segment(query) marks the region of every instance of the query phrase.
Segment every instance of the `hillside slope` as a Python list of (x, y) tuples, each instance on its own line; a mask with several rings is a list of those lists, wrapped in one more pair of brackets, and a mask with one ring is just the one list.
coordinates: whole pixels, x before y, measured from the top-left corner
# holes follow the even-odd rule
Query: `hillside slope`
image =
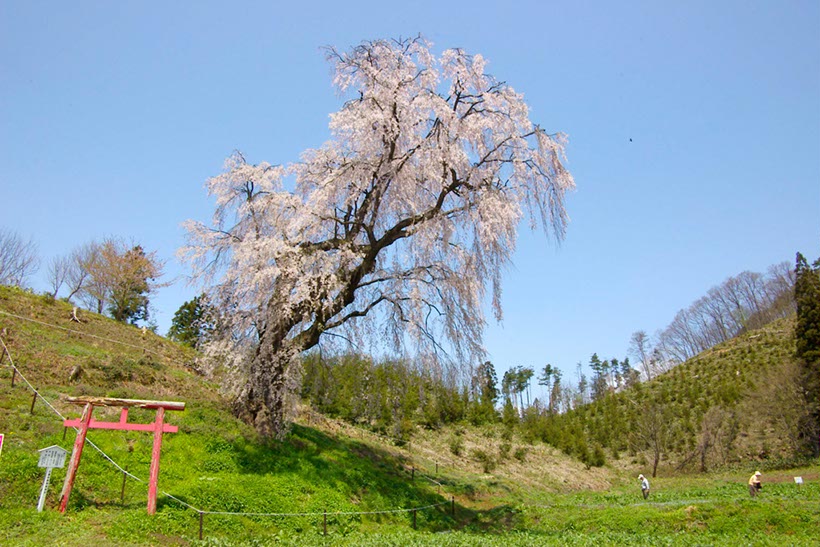
[[(233, 417), (216, 384), (196, 373), (196, 353), (156, 335), (82, 310), (80, 323), (73, 321), (69, 304), (8, 287), (0, 287), (0, 335), (9, 352), (0, 361), (0, 432), (6, 435), (0, 468), (0, 527), (12, 543), (42, 544), (57, 532), (44, 524), (52, 522), (65, 471), (55, 468), (44, 514), (33, 513), (44, 471), (37, 467), (37, 450), (56, 444), (70, 450), (75, 434), (62, 428), (62, 417), (77, 418), (82, 408), (68, 404), (66, 397), (84, 395), (140, 399), (185, 401), (185, 412), (168, 412), (166, 422), (179, 426), (179, 432), (163, 436), (158, 518), (144, 518), (152, 435), (138, 432), (91, 430), (70, 503), (67, 520), (73, 527), (70, 544), (93, 542), (124, 544), (164, 543), (167, 537), (195, 539), (200, 515), (209, 533), (242, 541), (260, 534), (316, 532), (326, 510), (331, 531), (417, 526), (431, 531), (459, 529), (468, 522), (483, 527), (505, 526), (496, 516), (499, 507), (526, 499), (537, 502), (558, 491), (607, 488), (620, 479), (609, 469), (584, 470), (582, 465), (547, 446), (523, 446), (519, 439), (503, 439), (500, 430), (463, 428), (448, 433), (418, 430), (407, 445), (398, 446), (367, 431), (311, 413), (307, 408), (285, 443), (261, 443), (253, 430)], [(478, 452), (506, 452), (489, 474), (483, 467)], [(117, 421), (119, 409), (98, 408), (93, 414), (97, 420)], [(132, 423), (153, 421), (153, 412), (132, 410), (128, 418)], [(451, 436), (461, 437), (464, 448), (459, 457), (448, 448)]]
[(632, 457), (627, 460), (634, 465), (653, 465), (659, 457), (661, 466), (671, 470), (684, 468), (704, 470), (718, 466), (748, 461), (775, 462), (794, 457), (796, 452), (799, 416), (803, 411), (798, 391), (797, 370), (794, 358), (794, 316), (747, 333), (712, 348), (650, 381), (618, 393), (610, 393), (600, 400), (557, 418), (552, 425), (561, 428), (582, 427), (590, 441), (608, 448), (613, 456), (627, 451)]

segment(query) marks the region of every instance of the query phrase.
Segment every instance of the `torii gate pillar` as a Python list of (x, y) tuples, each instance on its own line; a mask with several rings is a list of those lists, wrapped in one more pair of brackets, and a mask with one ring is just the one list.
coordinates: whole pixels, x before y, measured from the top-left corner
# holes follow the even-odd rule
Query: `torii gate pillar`
[[(147, 509), (148, 514), (156, 513), (157, 490), (162, 434), (177, 432), (179, 428), (164, 423), (165, 410), (184, 410), (185, 402), (171, 402), (89, 397), (70, 397), (67, 402), (84, 406), (82, 418), (64, 421), (64, 426), (79, 428), (75, 442), (60, 499), (60, 512), (65, 512), (74, 482), (84, 446), (88, 429), (106, 429), (132, 431), (153, 431), (154, 435), (149, 477), (149, 483)], [(122, 408), (119, 422), (99, 422), (92, 419), (93, 406), (118, 406)], [(128, 410), (132, 407), (151, 409), (156, 409), (156, 418), (152, 424), (131, 424), (127, 422)]]

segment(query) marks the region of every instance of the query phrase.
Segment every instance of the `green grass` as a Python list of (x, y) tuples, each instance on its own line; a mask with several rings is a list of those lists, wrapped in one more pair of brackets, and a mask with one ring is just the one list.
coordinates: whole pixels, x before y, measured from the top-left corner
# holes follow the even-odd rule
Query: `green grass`
[[(790, 471), (764, 470), (764, 491), (757, 499), (749, 499), (745, 484), (752, 467), (704, 475), (656, 478), (649, 501), (642, 500), (632, 470), (593, 470), (601, 490), (573, 490), (524, 486), (503, 475), (503, 466), (492, 474), (481, 473), (479, 465), (444, 454), (449, 464), (436, 477), (444, 489), (418, 475), (413, 482), (407, 468), (428, 469), (436, 456), (382, 444), (377, 436), (348, 437), (325, 426), (296, 425), (285, 443), (261, 443), (253, 430), (233, 417), (214, 384), (191, 372), (192, 353), (160, 338), (88, 313), (86, 324), (69, 323), (70, 306), (0, 286), (0, 310), (83, 331), (82, 335), (0, 315), (15, 362), (46, 399), (68, 418), (78, 417), (81, 408), (67, 404), (64, 396), (84, 394), (186, 401), (185, 412), (167, 412), (167, 421), (179, 427), (179, 433), (164, 435), (159, 488), (174, 497), (160, 496), (156, 515), (146, 515), (147, 486), (152, 440), (150, 433), (92, 430), (88, 438), (141, 482), (127, 477), (123, 496), (123, 473), (90, 446), (86, 446), (66, 515), (55, 510), (66, 470), (54, 470), (44, 513), (35, 510), (44, 470), (37, 467), (37, 450), (55, 444), (71, 449), (74, 433), (65, 436), (60, 418), (39, 399), (31, 413), (32, 392), (19, 379), (13, 388), (7, 358), (0, 366), (0, 432), (7, 434), (0, 461), (0, 545), (95, 545), (373, 545), (502, 546), (559, 545), (815, 545), (820, 518), (820, 463)], [(130, 422), (150, 422), (154, 412), (131, 410)], [(94, 409), (97, 419), (117, 420), (118, 410)], [(68, 382), (68, 372), (79, 363), (85, 372), (77, 382)], [(465, 438), (482, 441), (482, 432), (462, 425)], [(214, 513), (309, 513), (301, 516), (239, 515)], [(378, 512), (438, 505), (416, 513), (416, 530), (411, 512)], [(527, 465), (536, 466), (538, 450), (528, 450)], [(89, 335), (126, 341), (131, 346), (121, 346)], [(793, 474), (807, 477), (802, 488), (793, 484)], [(198, 540), (201, 510), (204, 540)], [(455, 515), (451, 514), (450, 496), (455, 496)], [(555, 478), (545, 478), (542, 484), (559, 484)], [(451, 433), (443, 431), (434, 434), (446, 440)], [(327, 510), (327, 537), (323, 534)]]

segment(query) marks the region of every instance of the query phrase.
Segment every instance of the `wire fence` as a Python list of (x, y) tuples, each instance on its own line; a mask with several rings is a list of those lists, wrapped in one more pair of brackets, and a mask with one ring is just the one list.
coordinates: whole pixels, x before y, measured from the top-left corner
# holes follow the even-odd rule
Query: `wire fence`
[[(203, 538), (203, 520), (205, 515), (225, 516), (272, 517), (323, 517), (324, 533), (327, 534), (327, 517), (346, 516), (399, 514), (403, 513), (412, 514), (414, 529), (416, 526), (416, 513), (447, 505), (451, 506), (450, 514), (455, 515), (455, 502), (453, 497), (449, 500), (423, 506), (371, 511), (358, 511), (284, 512), (213, 511), (197, 507), (163, 490), (158, 490), (161, 495), (198, 514), (199, 518), (199, 538)], [(17, 376), (34, 395), (32, 410), (38, 398), (57, 416), (64, 422), (68, 419), (30, 382), (16, 364), (4, 339), (0, 337), (1, 350), (0, 355), (0, 364), (6, 357), (9, 362), (8, 366), (12, 371), (12, 388)], [(84, 336), (90, 337), (112, 343), (137, 349), (167, 358), (164, 354), (143, 347), (109, 338), (103, 337), (21, 316), (0, 310), (0, 314), (22, 320)], [(147, 481), (135, 475), (119, 464), (90, 439), (86, 438), (87, 443), (108, 462), (125, 476), (147, 486)], [(441, 489), (441, 483), (419, 472), (420, 476), (437, 485)], [(71, 427), (78, 433), (78, 427)], [(415, 475), (415, 468), (413, 468), (413, 478)]]

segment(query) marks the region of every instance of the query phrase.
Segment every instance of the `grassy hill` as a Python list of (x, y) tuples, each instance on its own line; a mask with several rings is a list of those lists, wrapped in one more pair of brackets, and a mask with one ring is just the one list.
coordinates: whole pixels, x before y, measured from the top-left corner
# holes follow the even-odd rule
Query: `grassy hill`
[[(750, 501), (744, 487), (746, 471), (698, 478), (670, 477), (654, 480), (651, 504), (638, 498), (633, 468), (608, 467), (588, 469), (549, 445), (525, 443), (517, 434), (510, 438), (499, 428), (460, 426), (445, 430), (415, 430), (409, 443), (398, 446), (386, 438), (304, 409), (286, 442), (266, 445), (252, 430), (232, 417), (217, 385), (198, 374), (195, 353), (155, 335), (81, 310), (82, 324), (71, 320), (72, 310), (67, 303), (0, 286), (0, 336), (10, 351), (0, 362), (0, 432), (7, 436), (0, 459), (0, 543), (12, 545), (340, 545), (493, 545), (690, 544), (692, 536), (707, 544), (736, 545), (764, 529), (766, 541), (811, 545), (819, 522), (817, 467), (766, 475), (765, 496)], [(82, 395), (185, 401), (186, 411), (166, 413), (166, 421), (179, 427), (178, 433), (164, 435), (157, 514), (148, 518), (145, 510), (152, 438), (149, 433), (91, 430), (88, 437), (100, 450), (87, 445), (66, 515), (55, 510), (65, 471), (55, 468), (44, 513), (35, 509), (44, 471), (37, 467), (37, 450), (56, 444), (70, 450), (74, 433), (63, 429), (61, 416), (78, 418), (81, 408), (67, 403), (66, 397)], [(490, 471), (475, 454), (507, 452)], [(119, 409), (96, 409), (95, 418), (116, 421)], [(154, 413), (131, 411), (130, 422), (151, 422)], [(800, 489), (789, 480), (792, 473), (804, 474), (808, 482)], [(450, 446), (457, 437), (464, 448), (456, 456)], [(26, 379), (13, 372), (11, 361)]]
[(660, 465), (668, 470), (682, 469), (701, 470), (750, 462), (773, 469), (794, 460), (798, 452), (799, 418), (804, 409), (798, 394), (797, 365), (794, 359), (794, 317), (789, 317), (747, 333), (712, 348), (650, 381), (605, 397), (554, 419), (542, 437), (560, 446), (562, 442), (560, 432), (574, 428), (583, 430), (589, 443), (607, 447), (612, 459), (625, 453), (633, 464), (653, 464), (655, 455), (662, 457)]

